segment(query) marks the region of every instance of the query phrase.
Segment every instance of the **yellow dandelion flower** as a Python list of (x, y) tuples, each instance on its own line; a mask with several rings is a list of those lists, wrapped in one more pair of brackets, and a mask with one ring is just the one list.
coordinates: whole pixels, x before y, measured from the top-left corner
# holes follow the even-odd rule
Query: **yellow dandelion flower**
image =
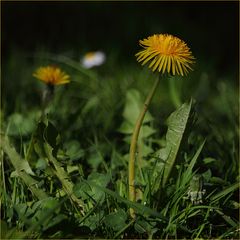
[(173, 75), (177, 74), (183, 76), (187, 74), (189, 70), (192, 70), (191, 66), (194, 62), (194, 58), (190, 49), (185, 42), (178, 38), (174, 36), (167, 34), (155, 34), (147, 38), (139, 41), (140, 45), (145, 49), (136, 54), (137, 60), (138, 62), (142, 62), (142, 66), (143, 65), (150, 61), (149, 67), (154, 71), (156, 70), (163, 73), (167, 72)]
[(56, 85), (65, 84), (70, 82), (70, 78), (69, 75), (68, 75), (59, 68), (54, 66), (47, 66), (45, 67), (41, 67), (37, 69), (33, 76), (49, 85)]

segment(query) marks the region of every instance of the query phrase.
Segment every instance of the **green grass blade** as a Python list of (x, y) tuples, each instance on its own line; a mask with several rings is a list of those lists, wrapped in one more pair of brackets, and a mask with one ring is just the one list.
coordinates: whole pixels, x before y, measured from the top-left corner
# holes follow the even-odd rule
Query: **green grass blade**
[(238, 225), (239, 224), (235, 222), (231, 217), (226, 215), (221, 211), (217, 209), (215, 211), (230, 225), (233, 227), (237, 227)]
[(191, 161), (188, 166), (186, 170), (183, 174), (183, 176), (181, 186), (183, 186), (190, 180), (192, 173), (193, 175), (193, 170), (192, 172), (194, 165), (195, 165), (198, 158), (204, 146), (205, 142), (205, 139), (202, 144), (201, 144), (191, 160)]
[(214, 201), (219, 200), (224, 197), (228, 194), (232, 192), (233, 192), (239, 188), (239, 183), (236, 183), (226, 188), (220, 192), (214, 195), (209, 199), (212, 201)]
[(168, 219), (158, 212), (146, 206), (144, 206), (138, 203), (134, 203), (122, 197), (116, 193), (106, 188), (102, 187), (95, 183), (84, 180), (82, 180), (89, 184), (95, 187), (100, 189), (102, 191), (116, 199), (121, 202), (124, 203), (130, 207), (135, 209), (139, 214), (143, 215), (148, 214), (146, 215), (154, 216), (162, 220), (163, 221), (167, 221)]

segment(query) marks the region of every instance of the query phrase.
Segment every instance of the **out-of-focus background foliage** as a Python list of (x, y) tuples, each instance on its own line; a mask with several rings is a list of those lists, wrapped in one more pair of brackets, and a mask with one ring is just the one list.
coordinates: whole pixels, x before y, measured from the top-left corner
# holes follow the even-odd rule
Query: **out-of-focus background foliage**
[[(3, 106), (6, 98), (9, 103), (4, 112), (9, 113), (14, 111), (15, 101), (19, 91), (24, 93), (27, 99), (33, 103), (37, 100), (32, 93), (33, 79), (29, 82), (26, 78), (31, 78), (33, 68), (24, 69), (19, 63), (36, 66), (37, 65), (35, 56), (36, 52), (48, 52), (68, 56), (77, 61), (88, 51), (101, 50), (107, 54), (109, 61), (104, 71), (114, 75), (116, 65), (120, 71), (127, 71), (125, 66), (131, 66), (135, 69), (141, 71), (141, 67), (136, 61), (134, 54), (140, 49), (137, 41), (156, 33), (169, 33), (175, 35), (184, 40), (188, 44), (196, 58), (195, 71), (190, 83), (194, 88), (200, 73), (206, 73), (211, 78), (204, 82), (214, 91), (217, 87), (217, 82), (226, 77), (231, 77), (227, 80), (236, 88), (238, 83), (239, 47), (239, 9), (237, 1), (209, 2), (127, 2), (69, 2), (65, 1), (59, 2), (2, 2), (2, 63), (3, 81), (2, 86)], [(135, 79), (135, 86), (138, 84)], [(207, 90), (202, 94), (207, 94)], [(26, 88), (22, 89), (23, 84)]]
[[(77, 59), (86, 51), (102, 50), (108, 55), (114, 55), (114, 61), (119, 67), (130, 63), (137, 66), (134, 55), (139, 48), (138, 41), (155, 33), (169, 33), (177, 36), (186, 41), (196, 58), (197, 64), (194, 71), (204, 71), (218, 74), (217, 78), (209, 83), (214, 89), (217, 80), (229, 74), (233, 77), (233, 81), (237, 84), (238, 73), (239, 13), (238, 2), (225, 1), (221, 2), (137, 2), (70, 2), (65, 1), (61, 2), (2, 2), (2, 52), (3, 80), (7, 79), (5, 66), (9, 63), (11, 56), (21, 54), (29, 61), (34, 61), (31, 57), (35, 51), (43, 50), (70, 55)], [(8, 85), (18, 85), (20, 79), (15, 78), (3, 85), (3, 89), (8, 90)], [(13, 74), (18, 76), (22, 70), (16, 69)], [(5, 93), (10, 101), (11, 93)]]

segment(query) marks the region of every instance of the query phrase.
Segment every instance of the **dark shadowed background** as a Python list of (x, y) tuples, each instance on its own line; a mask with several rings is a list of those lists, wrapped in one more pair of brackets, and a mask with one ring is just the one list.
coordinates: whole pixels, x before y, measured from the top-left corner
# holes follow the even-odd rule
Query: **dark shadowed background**
[(138, 44), (138, 40), (155, 33), (169, 33), (177, 36), (186, 41), (192, 50), (195, 57), (203, 61), (208, 61), (214, 64), (216, 68), (221, 70), (222, 74), (234, 71), (237, 73), (238, 66), (239, 44), (239, 4), (237, 1), (211, 2), (118, 2), (2, 2), (2, 51), (4, 57), (8, 57), (12, 51), (19, 49), (28, 52), (33, 52), (41, 46), (54, 52), (62, 52), (70, 50), (78, 52), (82, 50), (95, 50), (102, 49), (108, 53), (113, 51), (117, 52), (121, 60), (134, 60), (133, 55), (139, 49)]

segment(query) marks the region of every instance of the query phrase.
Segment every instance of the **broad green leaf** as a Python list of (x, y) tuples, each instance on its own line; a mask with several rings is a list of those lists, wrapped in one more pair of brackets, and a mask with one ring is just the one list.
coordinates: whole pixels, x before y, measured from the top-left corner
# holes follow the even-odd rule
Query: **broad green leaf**
[(132, 134), (134, 125), (126, 120), (126, 121), (123, 122), (118, 130), (120, 133), (127, 134)]
[(127, 215), (126, 212), (121, 209), (116, 212), (112, 213), (111, 213), (105, 217), (104, 222), (106, 226), (111, 228), (115, 231), (119, 231), (120, 230), (126, 226)]
[(48, 143), (44, 143), (44, 145), (47, 157), (48, 157), (48, 161), (51, 162), (51, 168), (54, 173), (57, 177), (61, 183), (64, 191), (69, 197), (73, 202), (75, 202), (78, 207), (83, 215), (84, 215), (84, 204), (81, 199), (78, 199), (73, 192), (73, 189), (74, 185), (69, 176), (68, 173), (67, 173), (59, 162), (58, 159), (53, 156), (53, 149)]
[(36, 121), (36, 113), (34, 112), (30, 112), (24, 115), (19, 113), (15, 113), (10, 116), (8, 120), (9, 122), (9, 126), (7, 132), (8, 135), (11, 136), (17, 136), (21, 135), (24, 136), (29, 134), (32, 133), (35, 127)]
[(82, 225), (85, 226), (86, 226), (92, 230), (90, 231), (94, 231), (101, 223), (103, 218), (104, 218), (104, 214), (105, 214), (103, 210), (102, 210), (98, 212), (93, 214), (93, 215), (88, 216), (84, 221)]
[(19, 154), (16, 152), (15, 148), (10, 145), (9, 140), (7, 136), (1, 136), (1, 144), (0, 144), (3, 150), (8, 156), (11, 163), (14, 167), (18, 176), (19, 176), (32, 192), (39, 199), (43, 199), (47, 197), (47, 194), (41, 189), (36, 187), (39, 182), (31, 177), (29, 174), (34, 175), (27, 161), (21, 158)]
[(181, 149), (181, 145), (183, 142), (184, 137), (189, 124), (191, 124), (192, 120), (192, 102), (191, 100), (189, 104), (185, 103), (178, 109), (171, 114), (167, 121), (168, 129), (166, 136), (166, 147), (160, 150), (159, 157), (165, 161), (164, 168), (164, 172), (162, 186), (165, 186), (169, 178), (175, 163), (178, 155)]
[(100, 163), (104, 161), (103, 157), (97, 152), (94, 152), (90, 154), (87, 160), (88, 164), (90, 164), (91, 167), (95, 170), (97, 169)]
[(56, 208), (59, 204), (58, 200), (55, 199), (51, 197), (48, 198), (40, 201), (41, 205), (41, 207), (45, 209), (49, 209)]
[(37, 169), (39, 169), (43, 170), (47, 168), (47, 164), (45, 160), (41, 158), (40, 157), (37, 161), (36, 166)]
[(202, 175), (206, 182), (210, 182), (209, 181), (212, 175), (212, 173), (210, 169), (209, 169), (203, 173), (202, 174)]
[[(143, 142), (140, 144), (144, 144), (144, 140), (150, 136), (157, 131), (151, 127), (147, 125), (142, 125), (139, 136), (139, 141), (137, 142)], [(130, 144), (131, 140), (131, 135), (127, 135), (124, 139), (124, 141)], [(133, 132), (133, 127), (132, 125), (131, 131), (127, 132), (128, 131), (124, 132), (120, 131), (121, 133), (128, 134), (132, 134)], [(127, 122), (122, 123), (124, 124)]]
[(217, 160), (213, 158), (209, 157), (208, 158), (204, 158), (203, 160), (204, 164), (215, 163)]
[(83, 199), (81, 200), (85, 200), (92, 199), (91, 195), (89, 195), (89, 193), (92, 194), (92, 189), (90, 185), (89, 186), (88, 182), (82, 182), (75, 184), (73, 188), (73, 191), (76, 196), (77, 197)]
[(49, 197), (39, 201), (35, 202), (30, 206), (24, 203), (16, 205), (15, 208), (17, 212), (20, 219), (30, 228), (27, 229), (35, 230), (39, 230), (41, 229), (46, 230), (51, 227), (57, 224), (63, 220), (67, 218), (66, 215), (60, 213), (60, 207), (62, 203), (55, 199), (51, 197)]
[(147, 125), (143, 125), (145, 126), (142, 126), (140, 134), (141, 138), (146, 138), (150, 136), (156, 132), (156, 130), (149, 126)]
[(80, 167), (76, 166), (67, 165), (67, 173), (69, 174), (75, 171), (78, 171), (80, 169), (78, 168)]
[[(124, 134), (132, 134), (133, 132), (134, 125), (126, 121), (124, 121), (118, 130), (120, 130), (118, 131)], [(143, 138), (147, 138), (148, 137), (157, 131), (151, 127), (147, 125), (143, 125), (141, 128), (140, 136)]]
[[(63, 214), (60, 213), (60, 211), (59, 206), (60, 208), (61, 203), (57, 200), (53, 198), (49, 198), (47, 199), (43, 199), (45, 200), (41, 201), (41, 210), (36, 212), (35, 216), (34, 216), (36, 219), (36, 223), (39, 224), (38, 218), (39, 219), (45, 219), (42, 221), (43, 229), (45, 230), (57, 224), (63, 220), (67, 218), (67, 216)], [(56, 213), (58, 214), (53, 214)]]
[[(127, 91), (126, 97), (126, 101), (124, 110), (123, 114), (124, 120), (121, 125), (118, 131), (124, 134), (126, 134), (126, 136), (123, 140), (130, 144), (131, 138), (131, 134), (133, 133), (136, 122), (144, 106), (144, 103), (138, 91), (134, 89), (132, 89)], [(143, 124), (141, 127), (138, 139), (138, 150), (142, 152), (138, 156), (144, 157), (149, 156), (147, 155), (153, 151), (151, 147), (148, 143), (147, 141), (150, 136), (156, 132), (156, 130), (148, 123), (154, 120), (153, 119), (153, 118), (149, 112), (148, 110), (144, 118)]]
[(110, 179), (110, 175), (108, 174), (103, 174), (95, 172), (93, 173), (91, 173), (88, 177), (88, 181), (99, 184), (104, 187), (107, 186), (108, 182), (109, 184)]
[(88, 180), (79, 183), (74, 186), (73, 190), (77, 197), (79, 197), (83, 199), (84, 200), (90, 200), (90, 199), (96, 202), (103, 202), (105, 195), (105, 193), (101, 190), (93, 185), (95, 183), (99, 184), (104, 187), (109, 183), (110, 179), (110, 175), (108, 174), (103, 174), (95, 172), (88, 176)]
[(42, 122), (39, 123), (36, 133), (35, 138), (35, 142), (36, 146), (38, 146), (45, 158), (50, 163), (49, 167), (53, 173), (58, 179), (61, 183), (64, 191), (69, 197), (79, 208), (82, 214), (84, 215), (84, 203), (73, 194), (73, 187), (74, 185), (71, 180), (67, 172), (63, 167), (58, 158), (57, 155), (58, 147), (59, 149), (60, 136), (55, 126), (46, 119), (46, 124)]
[(105, 193), (101, 190), (100, 189), (93, 186), (91, 184), (98, 184), (102, 186), (102, 187), (106, 187), (110, 180), (110, 175), (108, 174), (103, 174), (95, 172), (93, 173), (91, 173), (88, 177), (88, 183), (89, 183), (91, 187), (91, 192), (87, 193), (97, 202), (101, 200), (103, 201), (105, 196)]
[(13, 164), (16, 170), (16, 174), (19, 174), (19, 172), (24, 171), (29, 174), (31, 175), (35, 175), (30, 166), (27, 160), (24, 159), (19, 156), (21, 155), (18, 154), (13, 146), (11, 146), (9, 140), (7, 136), (1, 138), (1, 144), (3, 148), (3, 149), (8, 155), (11, 160), (12, 164)]
[(147, 233), (153, 232), (155, 231), (154, 229), (154, 225), (156, 225), (156, 223), (152, 223), (152, 226), (149, 221), (141, 220), (142, 219), (137, 219), (136, 223), (134, 225), (135, 230), (141, 234), (146, 232)]
[(84, 151), (81, 147), (79, 142), (75, 140), (72, 140), (63, 145), (66, 149), (66, 154), (69, 156), (70, 160), (74, 161), (75, 160), (80, 158), (83, 157), (85, 152)]
[[(126, 95), (126, 102), (123, 114), (123, 116), (128, 122), (134, 126), (141, 111), (144, 103), (139, 92), (138, 91), (134, 89), (129, 89)], [(144, 119), (144, 123), (148, 122), (154, 120), (149, 112), (147, 112)]]

